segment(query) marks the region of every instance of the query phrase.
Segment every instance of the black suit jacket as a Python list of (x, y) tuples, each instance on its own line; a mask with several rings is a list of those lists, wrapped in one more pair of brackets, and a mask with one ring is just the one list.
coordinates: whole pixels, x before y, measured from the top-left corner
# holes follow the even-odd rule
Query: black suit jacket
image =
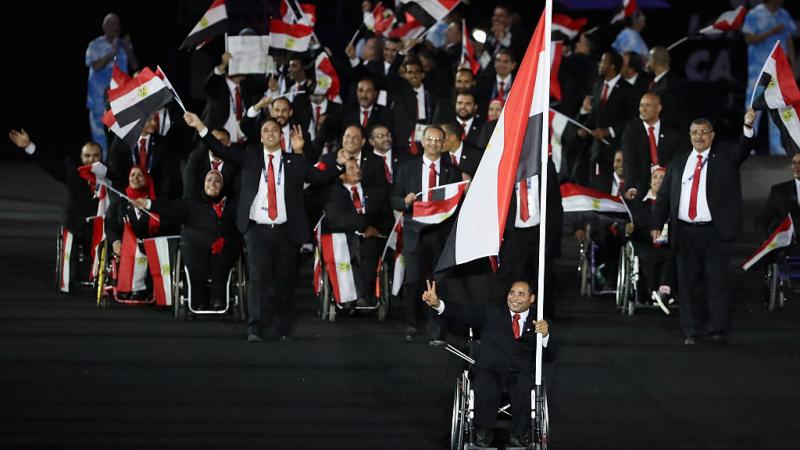
[[(653, 78), (651, 74), (644, 72), (639, 72), (636, 80), (634, 84), (627, 83), (632, 86), (633, 97), (637, 106), (641, 98), (645, 93), (649, 92), (649, 88)], [(623, 76), (623, 80), (627, 82), (624, 77)]]
[[(184, 195), (195, 198), (200, 196), (204, 189), (204, 183), (206, 175), (212, 168), (208, 153), (207, 147), (201, 143), (190, 155), (185, 168), (184, 183)], [(221, 171), (223, 178), (223, 190), (222, 192), (224, 196), (237, 197), (240, 185), (239, 177), (240, 171), (238, 166), (231, 162), (223, 162)]]
[[(637, 118), (632, 120), (626, 125), (621, 144), (623, 152), (625, 172), (625, 189), (636, 188), (638, 193), (645, 192), (649, 189), (651, 171), (649, 135), (642, 120)], [(677, 130), (665, 127), (663, 122), (660, 127), (657, 143), (657, 151), (659, 164), (664, 167), (672, 160), (673, 156), (685, 147), (685, 140)]]
[(226, 202), (223, 208), (222, 217), (217, 217), (216, 213), (210, 203), (199, 196), (191, 196), (172, 201), (156, 200), (151, 204), (151, 211), (157, 213), (172, 223), (182, 224), (181, 238), (184, 243), (199, 248), (205, 248), (210, 252), (211, 246), (217, 238), (222, 237), (226, 240), (224, 246), (241, 246), (242, 239), (236, 225), (237, 204), (234, 198), (226, 197)]
[[(307, 182), (318, 185), (327, 183), (341, 173), (342, 169), (334, 165), (323, 171), (315, 168), (301, 155), (291, 153), (282, 153), (282, 167), (284, 179), (284, 200), (286, 208), (288, 226), (292, 242), (298, 246), (310, 240), (310, 231), (305, 210), (303, 188), (303, 183)], [(229, 147), (224, 146), (208, 132), (202, 139), (212, 152), (223, 159), (237, 164), (241, 169), (241, 182), (236, 223), (242, 235), (247, 232), (250, 222), (249, 215), (252, 204), (258, 191), (260, 180), (265, 167), (264, 153), (262, 144), (250, 144), (246, 147), (236, 145)]]
[[(231, 94), (225, 79), (225, 75), (216, 75), (213, 70), (206, 79), (203, 88), (206, 95), (206, 105), (201, 116), (204, 123), (211, 129), (216, 129), (223, 128), (228, 118), (230, 111)], [(248, 108), (258, 102), (262, 97), (268, 87), (266, 78), (261, 75), (248, 75), (245, 79), (240, 82), (240, 90), (243, 106), (243, 117)]]
[[(735, 146), (712, 145), (707, 163), (706, 188), (706, 196), (714, 228), (721, 240), (733, 240), (741, 229), (742, 196), (740, 176), (740, 166), (749, 156), (755, 139), (743, 136)], [(654, 210), (653, 229), (661, 230), (665, 222), (669, 219), (672, 229), (677, 222), (682, 188), (690, 189), (692, 185), (682, 186), (682, 177), (685, 165), (693, 150), (676, 155), (668, 167), (666, 176), (659, 192)], [(670, 240), (672, 245), (678, 244), (677, 233), (670, 231)]]
[[(386, 185), (387, 183), (384, 172), (382, 159), (370, 151), (362, 149), (359, 163), (362, 173), (361, 183), (365, 186)], [(322, 156), (321, 160), (328, 167), (335, 166), (337, 154), (335, 151)]]
[(524, 324), (520, 324), (521, 335), (519, 339), (515, 339), (512, 326), (512, 314), (506, 305), (500, 307), (493, 305), (485, 304), (469, 307), (454, 301), (445, 301), (445, 308), (443, 314), (447, 319), (463, 324), (478, 330), (481, 337), (480, 352), (476, 362), (476, 366), (500, 373), (529, 373), (534, 369), (536, 352), (535, 311), (530, 309)]
[[(414, 250), (420, 234), (416, 230), (416, 226), (412, 225), (412, 206), (405, 206), (404, 197), (409, 193), (419, 193), (422, 189), (422, 180), (423, 158), (419, 157), (402, 164), (395, 174), (392, 194), (390, 198), (390, 203), (393, 210), (404, 211), (404, 252), (410, 252)], [(437, 186), (458, 182), (462, 180), (461, 171), (451, 165), (447, 156), (441, 159), (439, 178)], [(445, 239), (455, 215), (440, 224), (425, 227), (421, 233), (440, 232)]]
[(795, 236), (800, 228), (800, 208), (798, 201), (796, 183), (794, 179), (789, 181), (773, 185), (768, 196), (765, 209), (759, 222), (760, 227), (767, 235), (776, 229), (779, 224), (785, 219), (787, 215), (791, 214), (795, 229)]
[(634, 88), (621, 77), (610, 92), (605, 104), (601, 103), (602, 93), (604, 85), (603, 81), (598, 82), (594, 87), (591, 113), (584, 117), (584, 122), (590, 129), (601, 128), (613, 128), (615, 137), (609, 136), (605, 138), (611, 145), (607, 145), (598, 140), (594, 140), (592, 146), (592, 162), (598, 161), (610, 164), (613, 159), (613, 153), (618, 148), (627, 122), (636, 117), (638, 102), (635, 98)]
[[(463, 148), (458, 162), (457, 167), (462, 173), (467, 173), (470, 177), (474, 177), (483, 154), (478, 148), (464, 141), (462, 144)], [(445, 155), (450, 159), (450, 153)]]
[(597, 65), (596, 59), (589, 55), (579, 54), (572, 54), (571, 56), (563, 58), (559, 70), (558, 77), (562, 88), (562, 98), (558, 110), (569, 117), (573, 117), (578, 114), (585, 96), (589, 95), (593, 95), (594, 86), (598, 78), (596, 69)]
[[(413, 130), (418, 120), (416, 94), (411, 86), (407, 81), (404, 80), (396, 89), (391, 92), (393, 117), (392, 122), (393, 126), (392, 131), (395, 147), (407, 152), (410, 146), (409, 140)], [(421, 122), (428, 123), (432, 123), (434, 110), (436, 105), (436, 100), (428, 89), (425, 90), (426, 119)], [(422, 136), (415, 136), (416, 141), (421, 141)], [(418, 151), (422, 152), (421, 147)]]
[(38, 165), (51, 176), (65, 185), (68, 193), (65, 214), (66, 227), (74, 234), (80, 234), (86, 223), (84, 218), (97, 215), (98, 202), (94, 197), (94, 193), (91, 189), (89, 183), (78, 175), (78, 165), (73, 159), (67, 158), (61, 159), (52, 157), (38, 146), (33, 156)]
[[(175, 142), (170, 138), (154, 134), (150, 136), (148, 152), (148, 170), (154, 184), (156, 197), (162, 199), (175, 199), (180, 197), (182, 192), (182, 181), (180, 171), (179, 153)], [(109, 150), (108, 169), (108, 177), (116, 189), (123, 191), (128, 184), (129, 173), (134, 164), (138, 164), (139, 152), (138, 146), (133, 148), (120, 139), (115, 137)]]
[[(151, 237), (149, 230), (149, 224), (150, 218), (147, 214), (141, 213), (137, 218), (133, 205), (129, 202), (123, 199), (117, 197), (113, 197), (109, 206), (104, 223), (105, 232), (108, 242), (112, 243), (122, 239), (125, 221), (129, 222), (134, 233), (137, 239), (145, 239)], [(159, 222), (159, 228), (163, 227), (165, 223)]]
[(362, 232), (369, 226), (376, 228), (387, 237), (393, 224), (393, 216), (388, 202), (389, 194), (389, 189), (388, 185), (367, 187), (362, 184), (363, 196), (364, 214), (358, 214), (352, 201), (352, 193), (341, 183), (336, 183), (330, 187), (324, 208), (325, 212), (325, 217), (323, 221), (323, 232), (343, 232), (347, 233)]
[(651, 91), (657, 94), (661, 99), (662, 107), (661, 118), (663, 123), (672, 128), (679, 130), (687, 130), (689, 123), (688, 114), (689, 114), (687, 102), (688, 98), (687, 90), (684, 81), (677, 76), (673, 70), (669, 70), (658, 82), (654, 83)]

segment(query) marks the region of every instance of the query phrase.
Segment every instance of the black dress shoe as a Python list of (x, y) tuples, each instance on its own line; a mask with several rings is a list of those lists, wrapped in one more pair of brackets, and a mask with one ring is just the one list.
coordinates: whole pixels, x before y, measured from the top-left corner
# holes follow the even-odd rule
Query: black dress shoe
[(259, 336), (258, 334), (248, 334), (247, 338), (247, 342), (250, 343), (255, 343), (262, 342), (262, 340)]
[(725, 344), (728, 342), (728, 338), (726, 334), (724, 333), (718, 332), (716, 333), (712, 333), (711, 336), (710, 340), (714, 343), (719, 344)]
[(696, 343), (696, 338), (691, 336), (689, 336), (684, 339), (683, 344), (686, 346), (691, 345), (695, 345)]
[(414, 339), (416, 332), (416, 328), (411, 326), (408, 326), (405, 331), (405, 341), (408, 342), (412, 342)]
[(513, 447), (528, 447), (531, 443), (530, 438), (526, 435), (519, 435), (511, 434), (508, 442), (508, 446)]
[(475, 445), (482, 447), (491, 447), (494, 440), (493, 431), (488, 429), (477, 429), (475, 437)]

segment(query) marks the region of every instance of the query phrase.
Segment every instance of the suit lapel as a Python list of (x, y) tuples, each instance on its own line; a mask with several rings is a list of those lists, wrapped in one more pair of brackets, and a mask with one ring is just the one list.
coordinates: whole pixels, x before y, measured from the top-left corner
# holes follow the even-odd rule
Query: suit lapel
[(424, 160), (420, 157), (416, 165), (417, 169), (412, 172), (411, 177), (411, 188), (412, 188), (409, 192), (413, 191), (414, 193), (422, 191), (422, 169), (424, 165)]

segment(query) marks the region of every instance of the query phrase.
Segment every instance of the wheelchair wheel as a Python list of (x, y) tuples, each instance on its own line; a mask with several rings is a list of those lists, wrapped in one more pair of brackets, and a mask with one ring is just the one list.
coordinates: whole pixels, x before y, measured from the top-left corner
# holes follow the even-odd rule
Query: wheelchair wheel
[(183, 264), (181, 251), (178, 249), (173, 267), (172, 277), (172, 288), (174, 312), (174, 318), (178, 321), (186, 321), (186, 307), (183, 301), (183, 295), (182, 291), (185, 285)]
[(61, 281), (62, 277), (62, 265), (64, 241), (63, 237), (64, 227), (63, 225), (58, 227), (58, 232), (56, 244), (55, 275), (55, 287), (57, 291), (60, 290)]
[(451, 425), (451, 450), (462, 450), (464, 447), (464, 438), (466, 434), (467, 402), (468, 391), (465, 390), (466, 387), (463, 379), (467, 376), (465, 372), (457, 381), (455, 389)]
[(772, 263), (767, 266), (766, 282), (767, 286), (767, 307), (769, 311), (774, 311), (778, 303), (778, 300), (780, 288), (780, 274), (779, 265), (776, 263)]
[(628, 290), (627, 285), (629, 280), (628, 273), (628, 261), (626, 255), (626, 248), (622, 248), (620, 252), (616, 288), (616, 306), (623, 312), (627, 311), (628, 303)]
[(582, 243), (580, 247), (580, 256), (578, 269), (580, 278), (580, 295), (590, 297), (591, 295), (591, 286), (589, 261), (587, 244)]
[(328, 280), (327, 273), (323, 266), (321, 276), (321, 285), (319, 290), (318, 299), (319, 314), (322, 320), (325, 321), (327, 320), (328, 310), (328, 306), (329, 284)]
[(247, 320), (246, 280), (246, 269), (243, 257), (240, 257), (236, 264), (236, 288), (236, 303), (234, 312), (237, 316), (237, 320), (241, 322), (246, 322)]
[(108, 300), (105, 291), (106, 278), (108, 275), (107, 269), (108, 264), (107, 260), (108, 256), (108, 242), (104, 241), (101, 245), (100, 254), (100, 258), (98, 266), (98, 273), (96, 279), (96, 285), (97, 289), (96, 294), (96, 303), (98, 308), (105, 309), (108, 305)]
[(546, 450), (548, 446), (549, 436), (549, 411), (545, 385), (543, 380), (536, 395), (535, 402), (535, 414), (533, 426), (533, 440), (534, 448), (538, 450)]
[(381, 268), (381, 272), (379, 275), (380, 279), (379, 280), (381, 288), (381, 295), (378, 301), (379, 301), (377, 313), (377, 318), (379, 322), (384, 322), (388, 316), (389, 312), (391, 296), (392, 296), (392, 288), (390, 278), (388, 263), (384, 262)]

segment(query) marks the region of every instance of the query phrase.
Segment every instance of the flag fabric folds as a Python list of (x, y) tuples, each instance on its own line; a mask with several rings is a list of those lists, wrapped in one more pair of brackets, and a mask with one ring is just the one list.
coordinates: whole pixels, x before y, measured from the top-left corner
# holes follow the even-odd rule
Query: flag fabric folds
[(715, 35), (722, 34), (728, 31), (741, 29), (747, 12), (747, 10), (744, 6), (740, 6), (733, 10), (726, 11), (717, 18), (714, 23), (700, 30), (699, 33), (705, 35)]
[(777, 126), (781, 135), (781, 140), (784, 148), (788, 154), (792, 155), (800, 152), (800, 119), (797, 118), (800, 113), (800, 102), (783, 108), (769, 110), (770, 116), (772, 120)]
[(314, 93), (320, 95), (325, 95), (328, 100), (338, 103), (342, 102), (340, 95), (340, 80), (336, 71), (328, 55), (323, 50), (317, 57), (315, 61), (315, 73), (316, 83)]
[(405, 11), (411, 14), (425, 29), (429, 28), (446, 17), (455, 6), (457, 6), (460, 0), (400, 0), (401, 3), (405, 5)]
[(148, 267), (146, 255), (142, 254), (137, 243), (137, 239), (129, 223), (125, 223), (124, 229), (121, 242), (120, 259), (117, 275), (117, 291), (126, 293), (146, 290), (145, 279)]
[[(389, 249), (393, 250), (394, 267), (392, 275), (392, 290), (391, 294), (395, 296), (398, 295), (404, 281), (405, 265), (405, 261), (402, 255), (403, 245), (403, 218), (401, 214), (396, 220), (378, 262), (377, 269), (378, 275), (382, 269), (383, 262)], [(376, 277), (376, 288), (375, 295), (380, 298), (381, 294), (380, 289), (381, 288), (379, 277)]]
[(622, 2), (621, 9), (612, 17), (611, 22), (613, 24), (622, 21), (627, 18), (632, 16), (637, 9), (637, 0), (623, 0)]
[(507, 100), (465, 198), (436, 268), (437, 272), (478, 258), (498, 255), (515, 183), (540, 173), (543, 137), (547, 134), (545, 118), (549, 105), (550, 60), (549, 55), (550, 42), (548, 16), (543, 13), (534, 32)]
[(480, 65), (475, 55), (474, 47), (473, 47), (466, 23), (466, 21), (462, 19), (462, 47), (461, 62), (462, 64), (467, 63), (474, 77), (480, 69)]
[(145, 239), (143, 241), (149, 269), (153, 283), (153, 292), (157, 306), (170, 306), (173, 304), (172, 299), (172, 259), (171, 255), (175, 253), (179, 240), (179, 236), (163, 236), (161, 237)]
[(291, 24), (296, 24), (298, 23), (312, 27), (316, 24), (316, 6), (312, 4), (299, 3), (295, 0), (281, 0), (279, 7), (279, 12), (284, 22)]
[(428, 190), (423, 196), (426, 200), (420, 201), (414, 201), (412, 209), (412, 220), (421, 223), (430, 225), (442, 223), (450, 217), (456, 210), (467, 185), (468, 181), (464, 181), (435, 187)]
[(566, 38), (566, 39), (571, 40), (575, 38), (588, 21), (588, 19), (584, 18), (573, 19), (565, 14), (554, 14), (552, 20), (552, 34), (556, 35), (558, 32)]
[(741, 266), (743, 270), (747, 270), (754, 265), (766, 255), (776, 249), (790, 246), (793, 240), (794, 232), (793, 222), (790, 215), (787, 216), (755, 253), (745, 260)]
[(196, 49), (200, 48), (216, 36), (223, 34), (227, 31), (227, 24), (228, 18), (225, 0), (215, 0), (206, 12), (187, 36), (179, 47), (180, 50), (188, 49), (192, 47)]
[(138, 75), (120, 87), (108, 91), (108, 95), (112, 113), (120, 127), (124, 127), (137, 120), (145, 119), (154, 112), (160, 109), (175, 97), (164, 81), (146, 66)]
[(424, 33), (425, 27), (410, 14), (406, 13), (406, 21), (403, 23), (397, 26), (388, 33), (388, 37), (395, 37), (404, 40), (408, 40), (415, 39)]
[(351, 261), (351, 254), (348, 235), (344, 233), (327, 233), (321, 235), (322, 259), (332, 287), (332, 290), (336, 303), (340, 305), (347, 302), (355, 301), (358, 297), (356, 286), (354, 273)]
[(309, 26), (300, 23), (294, 24), (287, 23), (278, 19), (272, 19), (270, 22), (270, 48), (296, 52), (303, 52), (308, 50), (313, 32), (313, 28)]
[(620, 197), (611, 195), (575, 184), (571, 183), (565, 183), (561, 185), (562, 205), (564, 212), (584, 212), (589, 211), (615, 213), (627, 213), (628, 211)]
[(70, 271), (71, 267), (70, 263), (72, 248), (74, 237), (72, 233), (65, 227), (62, 227), (62, 234), (61, 238), (62, 242), (61, 257), (61, 265), (60, 272), (61, 276), (59, 282), (59, 290), (63, 293), (70, 293)]
[(790, 64), (779, 42), (776, 42), (762, 69), (754, 89), (754, 94), (760, 85), (765, 89), (753, 99), (752, 107), (756, 109), (773, 109), (784, 108), (800, 101), (800, 93)]
[(550, 96), (557, 101), (561, 101), (562, 95), (561, 86), (558, 77), (561, 61), (562, 61), (564, 45), (562, 41), (555, 41), (551, 43), (551, 56), (550, 83)]
[(549, 150), (550, 156), (558, 172), (560, 173), (562, 157), (562, 145), (561, 140), (565, 130), (569, 123), (568, 117), (561, 113), (551, 109), (549, 113), (550, 127), (550, 143)]
[(387, 36), (392, 27), (396, 21), (396, 17), (391, 9), (386, 8), (382, 3), (377, 2), (374, 8), (369, 12), (365, 12), (363, 15), (363, 22), (365, 27), (370, 31), (377, 35)]

